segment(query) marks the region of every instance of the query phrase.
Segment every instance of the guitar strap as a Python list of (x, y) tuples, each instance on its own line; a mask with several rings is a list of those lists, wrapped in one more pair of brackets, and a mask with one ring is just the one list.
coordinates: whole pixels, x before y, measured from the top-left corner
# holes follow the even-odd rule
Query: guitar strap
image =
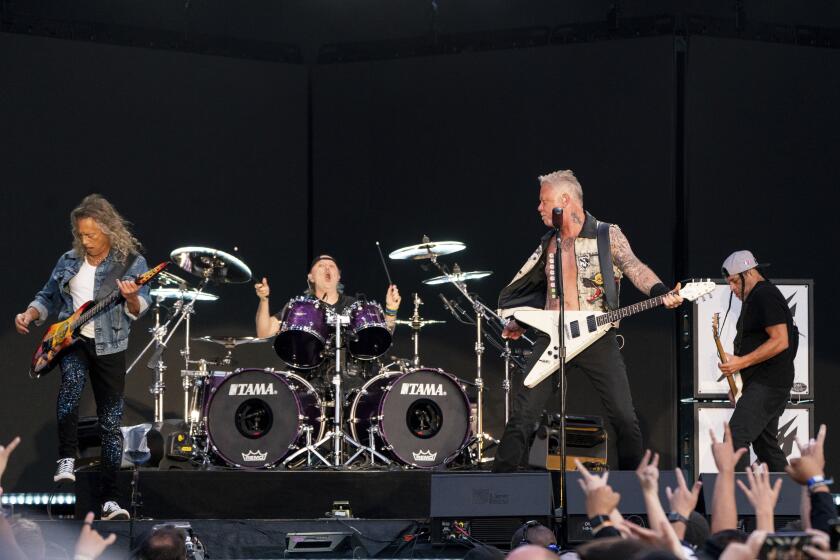
[[(101, 299), (114, 291), (116, 284), (116, 280), (122, 278), (130, 267), (134, 264), (139, 257), (139, 253), (131, 253), (126, 259), (124, 264), (121, 266), (114, 266), (103, 281), (96, 295), (96, 299)], [(110, 285), (111, 289), (107, 289)]]
[(613, 310), (618, 308), (619, 304), (618, 294), (613, 267), (611, 252), (611, 247), (609, 233), (610, 224), (605, 222), (597, 221), (597, 241), (599, 264), (603, 282), (606, 303), (608, 310)]

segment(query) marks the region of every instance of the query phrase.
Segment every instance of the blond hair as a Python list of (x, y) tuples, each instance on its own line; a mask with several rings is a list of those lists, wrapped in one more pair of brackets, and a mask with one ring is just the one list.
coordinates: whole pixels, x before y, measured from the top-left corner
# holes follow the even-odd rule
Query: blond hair
[(86, 252), (78, 230), (78, 221), (83, 218), (89, 218), (93, 219), (109, 239), (112, 248), (115, 252), (115, 259), (124, 263), (128, 255), (142, 251), (142, 246), (129, 229), (130, 223), (118, 213), (111, 203), (99, 194), (92, 194), (85, 197), (81, 202), (71, 213), (71, 225), (73, 237), (73, 248), (79, 258), (83, 258)]
[(539, 184), (548, 184), (565, 192), (571, 195), (583, 206), (583, 195), (581, 186), (573, 171), (569, 169), (567, 170), (557, 170), (538, 177)]

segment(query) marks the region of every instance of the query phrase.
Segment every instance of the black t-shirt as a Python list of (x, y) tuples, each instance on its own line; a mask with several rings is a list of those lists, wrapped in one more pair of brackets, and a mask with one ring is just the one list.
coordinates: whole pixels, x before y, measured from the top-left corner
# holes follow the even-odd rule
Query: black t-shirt
[(791, 387), (794, 379), (794, 367), (793, 362), (798, 346), (798, 331), (794, 325), (792, 315), (784, 297), (777, 287), (768, 281), (762, 280), (755, 285), (748, 295), (742, 307), (742, 311), (738, 321), (735, 343), (735, 353), (739, 356), (749, 354), (769, 339), (766, 328), (777, 324), (787, 324), (789, 344), (787, 349), (765, 361), (745, 369), (741, 373), (745, 384), (754, 382), (773, 387)]

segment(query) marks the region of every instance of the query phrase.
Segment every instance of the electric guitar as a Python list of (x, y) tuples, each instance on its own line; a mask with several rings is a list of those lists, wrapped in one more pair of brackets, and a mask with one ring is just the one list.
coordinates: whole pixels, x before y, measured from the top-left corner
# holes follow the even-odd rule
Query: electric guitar
[[(733, 399), (736, 403), (740, 398), (743, 381), (739, 372), (735, 372), (729, 375), (721, 374), (717, 381), (719, 382), (726, 378)], [(721, 363), (726, 363), (728, 360), (719, 337), (719, 313), (714, 313), (712, 320), (712, 332), (717, 351), (718, 356)]]
[[(34, 352), (29, 373), (31, 378), (36, 379), (53, 369), (58, 361), (57, 357), (60, 353), (78, 340), (78, 333), (83, 326), (100, 314), (124, 300), (120, 291), (117, 289), (99, 300), (91, 300), (80, 306), (71, 316), (64, 320), (53, 324), (49, 327), (42, 340)], [(135, 281), (137, 285), (141, 286), (149, 282), (167, 266), (170, 262), (164, 262), (140, 275)]]
[[(566, 363), (571, 360), (599, 339), (620, 320), (645, 310), (661, 306), (666, 293), (643, 301), (608, 312), (582, 311), (565, 311), (564, 333), (566, 348)], [(513, 317), (519, 324), (534, 328), (550, 336), (550, 343), (526, 377), (524, 384), (531, 389), (559, 369), (559, 312), (528, 307), (518, 307), (501, 310), (502, 317), (506, 318)], [(687, 301), (694, 301), (713, 292), (717, 284), (710, 281), (700, 281), (687, 283), (680, 291), (680, 295)]]

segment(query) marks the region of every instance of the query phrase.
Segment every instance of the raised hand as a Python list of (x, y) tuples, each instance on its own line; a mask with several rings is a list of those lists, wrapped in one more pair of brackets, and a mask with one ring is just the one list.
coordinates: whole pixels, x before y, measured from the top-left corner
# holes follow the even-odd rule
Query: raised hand
[(666, 494), (669, 501), (671, 511), (678, 513), (686, 518), (695, 510), (702, 487), (702, 482), (696, 481), (690, 491), (688, 488), (681, 469), (677, 468), (675, 471), (677, 482), (677, 487), (674, 491), (670, 487), (666, 487)]
[(806, 485), (810, 478), (820, 475), (824, 476), (824, 470), (820, 467), (820, 462), (815, 456), (804, 455), (798, 458), (791, 459), (785, 470), (792, 479), (799, 484)]
[(92, 523), (94, 516), (94, 512), (88, 512), (85, 518), (80, 535), (77, 542), (75, 550), (75, 555), (94, 560), (97, 558), (112, 544), (116, 541), (116, 535), (112, 532), (107, 538), (103, 538), (97, 531), (92, 528)]
[(13, 439), (10, 443), (5, 446), (0, 445), (0, 480), (2, 480), (2, 476), (7, 466), (9, 457), (21, 441), (21, 438), (18, 436)]
[(769, 531), (774, 531), (774, 511), (782, 484), (781, 478), (777, 479), (772, 487), (769, 481), (769, 472), (766, 465), (759, 463), (746, 471), (749, 487), (740, 480), (735, 480), (738, 486), (747, 497), (755, 510), (757, 529)]
[(645, 453), (639, 465), (636, 470), (636, 474), (640, 482), (643, 492), (653, 492), (658, 493), (659, 469), (658, 470), (659, 457), (659, 453), (653, 453), (648, 449)]
[(502, 332), (501, 336), (506, 339), (515, 340), (519, 339), (524, 333), (526, 329), (522, 328), (515, 320), (511, 319), (505, 326)]
[(753, 560), (757, 558), (765, 539), (767, 535), (767, 531), (761, 530), (754, 530), (745, 543), (731, 542), (724, 550), (718, 560)]
[(268, 299), (270, 292), (270, 288), (266, 277), (263, 277), (261, 282), (259, 282), (254, 285), (256, 294), (260, 300), (264, 300)]
[(679, 558), (683, 558), (682, 546), (679, 539), (668, 521), (661, 520), (650, 529), (641, 527), (631, 522), (625, 522), (622, 527), (628, 530), (632, 536), (650, 544), (657, 548), (668, 550)]
[(719, 443), (713, 429), (709, 430), (712, 443), (711, 448), (714, 459), (719, 472), (734, 472), (736, 466), (741, 457), (749, 450), (746, 448), (740, 448), (734, 451), (731, 430), (727, 421), (724, 424), (724, 440)]
[(806, 443), (797, 440), (801, 455), (812, 457), (816, 460), (817, 464), (821, 470), (825, 470), (824, 445), (827, 429), (826, 425), (822, 424), (819, 429), (817, 437), (811, 439)]
[(390, 284), (386, 292), (386, 298), (385, 296), (386, 305), (386, 309), (393, 311), (398, 309), (400, 305), (401, 301), (401, 297), (396, 285), (394, 284)]

